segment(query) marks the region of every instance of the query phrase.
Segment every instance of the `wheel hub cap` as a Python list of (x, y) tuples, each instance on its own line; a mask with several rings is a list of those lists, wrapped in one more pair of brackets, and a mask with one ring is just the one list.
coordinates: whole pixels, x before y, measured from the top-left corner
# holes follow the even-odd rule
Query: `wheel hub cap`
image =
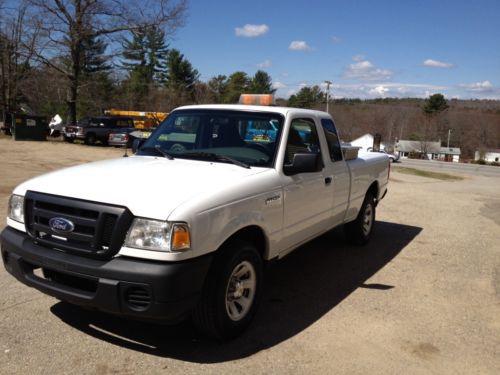
[(257, 282), (256, 273), (253, 265), (247, 261), (243, 261), (236, 266), (233, 270), (228, 283), (226, 291), (226, 311), (230, 319), (234, 321), (239, 321), (245, 317), (252, 307), (255, 294)]

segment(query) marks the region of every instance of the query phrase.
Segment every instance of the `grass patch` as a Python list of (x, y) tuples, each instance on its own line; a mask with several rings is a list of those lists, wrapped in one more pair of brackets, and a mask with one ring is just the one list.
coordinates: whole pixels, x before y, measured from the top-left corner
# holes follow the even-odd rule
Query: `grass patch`
[(423, 177), (449, 181), (459, 181), (464, 179), (465, 178), (459, 176), (438, 172), (433, 172), (421, 170), (413, 168), (412, 168), (401, 167), (394, 170), (397, 172)]

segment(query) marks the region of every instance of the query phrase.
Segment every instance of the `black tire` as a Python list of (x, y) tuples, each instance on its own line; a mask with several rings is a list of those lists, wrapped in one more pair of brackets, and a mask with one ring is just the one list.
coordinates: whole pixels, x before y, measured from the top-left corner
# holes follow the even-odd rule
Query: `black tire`
[(262, 259), (256, 248), (251, 243), (240, 241), (232, 241), (221, 249), (215, 258), (206, 281), (199, 301), (193, 312), (192, 317), (195, 327), (204, 334), (217, 339), (228, 339), (236, 337), (246, 329), (253, 319), (261, 298), (263, 285), (263, 264)]
[(95, 134), (91, 133), (90, 133), (86, 135), (85, 140), (85, 144), (93, 146), (96, 142), (96, 138)]
[(372, 193), (368, 192), (364, 200), (357, 218), (353, 221), (348, 223), (344, 226), (347, 239), (352, 243), (358, 245), (364, 245), (368, 243), (372, 234), (375, 221), (376, 206), (375, 199)]
[(64, 141), (70, 143), (74, 143), (74, 138), (64, 137)]

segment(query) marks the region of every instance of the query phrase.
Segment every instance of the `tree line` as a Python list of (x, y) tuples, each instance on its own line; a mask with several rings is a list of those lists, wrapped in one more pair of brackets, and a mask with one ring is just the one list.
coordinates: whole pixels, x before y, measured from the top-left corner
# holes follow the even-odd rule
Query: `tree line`
[[(272, 79), (266, 72), (259, 70), (252, 76), (240, 70), (228, 75), (217, 75), (204, 82), (200, 80), (200, 73), (179, 50), (171, 47), (167, 41), (186, 23), (187, 0), (157, 0), (146, 2), (138, 0), (22, 0), (14, 5), (6, 0), (0, 0), (0, 111), (4, 117), (9, 112), (26, 111), (49, 116), (59, 113), (71, 124), (80, 116), (102, 114), (104, 109), (117, 108), (134, 110), (167, 112), (180, 105), (198, 103), (236, 103), (241, 93), (274, 93)], [(500, 147), (500, 111), (498, 102), (447, 101), (440, 93), (425, 99), (330, 99), (330, 109), (342, 132), (344, 140), (351, 140), (365, 133), (380, 133), (387, 144), (399, 139), (411, 139), (425, 141), (442, 139), (442, 144), (450, 135), (450, 147), (461, 147), (465, 157), (472, 157), (475, 149)], [(325, 110), (326, 92), (318, 85), (303, 87), (287, 99), (277, 99), (277, 105)]]
[(179, 105), (208, 102), (233, 103), (237, 101), (241, 92), (273, 93), (271, 77), (265, 71), (257, 71), (253, 77), (239, 70), (228, 76), (218, 75), (205, 82), (201, 82), (199, 72), (179, 50), (170, 47), (167, 41), (185, 21), (187, 2), (183, 0), (159, 0), (148, 2), (137, 0), (25, 0), (10, 9), (5, 1), (0, 0), (0, 101), (3, 114), (27, 109), (40, 114), (62, 114), (70, 123), (74, 123), (79, 116), (100, 113), (110, 107), (147, 111), (168, 111)]

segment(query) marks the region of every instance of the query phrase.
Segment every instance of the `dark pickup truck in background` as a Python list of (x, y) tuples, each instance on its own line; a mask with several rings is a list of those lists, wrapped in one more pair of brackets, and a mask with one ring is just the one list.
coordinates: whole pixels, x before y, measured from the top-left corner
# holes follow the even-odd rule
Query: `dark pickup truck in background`
[(128, 117), (114, 116), (102, 116), (100, 117), (85, 117), (79, 120), (76, 125), (68, 125), (63, 128), (63, 136), (65, 141), (72, 143), (76, 139), (83, 140), (88, 145), (93, 145), (100, 141), (103, 144), (107, 144), (108, 140), (109, 134), (120, 129), (129, 128), (133, 128), (134, 126), (132, 118)]

